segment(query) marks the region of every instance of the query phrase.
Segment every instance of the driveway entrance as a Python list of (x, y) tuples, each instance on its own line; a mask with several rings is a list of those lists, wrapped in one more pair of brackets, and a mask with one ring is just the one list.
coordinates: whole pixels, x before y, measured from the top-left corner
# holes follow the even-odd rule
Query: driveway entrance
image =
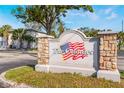
[(38, 53), (30, 53), (26, 51), (12, 50), (8, 51), (0, 51), (0, 73), (11, 68), (12, 68), (20, 66), (29, 65), (35, 65), (36, 63), (37, 56), (36, 58), (37, 54)]
[[(31, 66), (36, 64), (37, 54), (38, 53), (31, 53), (33, 52), (30, 53), (26, 51), (12, 50), (9, 51), (5, 50), (4, 51), (0, 51), (0, 73), (1, 73), (12, 68), (19, 67), (20, 66), (31, 65)], [(1, 81), (0, 83), (0, 87), (3, 87), (5, 86), (2, 86)]]

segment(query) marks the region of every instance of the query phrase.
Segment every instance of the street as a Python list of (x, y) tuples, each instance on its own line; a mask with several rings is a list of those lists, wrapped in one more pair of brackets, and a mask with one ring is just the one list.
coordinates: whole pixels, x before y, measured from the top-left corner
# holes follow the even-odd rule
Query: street
[[(38, 54), (34, 53), (29, 53), (21, 51), (0, 51), (0, 73), (1, 73), (12, 68), (18, 67), (21, 66), (30, 65), (28, 66), (32, 65), (31, 66), (36, 64), (36, 59), (37, 59), (36, 55)], [(3, 87), (1, 83), (0, 81), (0, 87)]]

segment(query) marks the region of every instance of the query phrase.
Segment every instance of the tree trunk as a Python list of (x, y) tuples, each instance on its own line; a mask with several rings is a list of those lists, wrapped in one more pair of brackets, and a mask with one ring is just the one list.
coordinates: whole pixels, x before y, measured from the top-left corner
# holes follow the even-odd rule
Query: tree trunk
[(23, 45), (22, 39), (20, 39), (20, 49), (24, 48), (22, 47)]
[(30, 49), (30, 42), (27, 42), (27, 49)]
[(7, 49), (9, 47), (8, 44), (8, 36), (6, 39)]
[(51, 25), (49, 24), (47, 24), (47, 28), (46, 29), (47, 35), (50, 35), (51, 33)]
[(119, 41), (118, 46), (118, 50), (122, 49), (121, 48), (121, 41)]
[(47, 35), (50, 35), (51, 33), (51, 29), (49, 27), (47, 30)]

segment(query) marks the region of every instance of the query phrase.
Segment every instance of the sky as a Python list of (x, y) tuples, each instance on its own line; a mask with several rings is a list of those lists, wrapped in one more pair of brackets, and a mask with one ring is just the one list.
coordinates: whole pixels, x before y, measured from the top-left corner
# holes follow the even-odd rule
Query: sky
[[(112, 29), (114, 31), (121, 31), (122, 29), (122, 21), (124, 18), (124, 6), (116, 6), (118, 5), (114, 6), (100, 5), (93, 5), (94, 12), (92, 13), (81, 10), (77, 11), (78, 10), (74, 10), (68, 11), (68, 12), (66, 17), (62, 17), (62, 19), (66, 28), (75, 29), (77, 29), (81, 27), (86, 27), (99, 29), (103, 30), (101, 29)], [(9, 6), (7, 5), (3, 5), (5, 6), (0, 6), (0, 26), (7, 24), (11, 25), (14, 29), (17, 28), (18, 28), (24, 27), (24, 23), (23, 25), (18, 19), (17, 21), (16, 17), (11, 14), (11, 10), (17, 7), (18, 6), (12, 6), (14, 5)]]
[(7, 6), (3, 5), (0, 5), (0, 28), (2, 25), (6, 25), (6, 24), (10, 25), (15, 29), (16, 28), (20, 28), (25, 26), (18, 20), (17, 20), (15, 16), (13, 16), (11, 12), (12, 10), (13, 9), (19, 6), (5, 5)]

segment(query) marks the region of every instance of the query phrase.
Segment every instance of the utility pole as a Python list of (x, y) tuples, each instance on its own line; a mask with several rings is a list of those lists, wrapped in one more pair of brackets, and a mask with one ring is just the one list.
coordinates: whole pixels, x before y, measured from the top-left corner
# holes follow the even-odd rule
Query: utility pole
[(122, 21), (122, 33), (123, 31), (123, 19)]

